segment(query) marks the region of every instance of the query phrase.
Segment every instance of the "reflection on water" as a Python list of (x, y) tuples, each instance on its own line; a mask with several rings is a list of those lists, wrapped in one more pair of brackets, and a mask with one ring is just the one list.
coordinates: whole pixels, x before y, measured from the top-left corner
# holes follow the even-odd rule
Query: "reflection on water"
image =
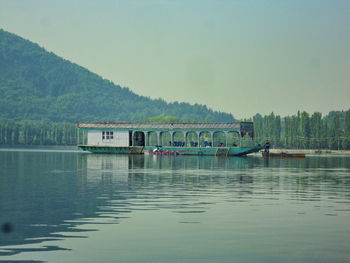
[[(103, 229), (102, 225), (111, 224), (129, 225), (139, 212), (156, 211), (180, 216), (177, 223), (194, 227), (201, 224), (201, 235), (213, 235), (211, 226), (216, 227), (216, 221), (210, 217), (212, 212), (221, 209), (215, 220), (223, 220), (227, 231), (233, 228), (230, 220), (235, 218), (241, 229), (245, 229), (247, 223), (254, 219), (255, 224), (269, 225), (268, 220), (273, 220), (276, 225), (288, 224), (298, 226), (291, 218), (304, 215), (306, 220), (321, 220), (317, 226), (336, 218), (339, 229), (349, 234), (350, 225), (341, 219), (350, 215), (350, 160), (349, 156), (327, 157), (312, 156), (305, 159), (264, 159), (259, 156), (252, 156), (240, 158), (234, 157), (161, 156), (88, 154), (72, 152), (8, 151), (0, 151), (0, 223), (12, 222), (13, 232), (0, 234), (0, 255), (9, 260), (13, 256), (34, 252), (38, 254), (49, 251), (71, 251), (70, 247), (61, 242), (61, 246), (52, 244), (56, 241), (91, 238), (89, 232)], [(222, 242), (221, 250), (222, 259), (229, 262), (233, 257)], [(277, 262), (275, 258), (265, 257), (270, 250), (266, 249), (266, 255), (260, 252), (259, 257), (263, 261), (270, 259)], [(343, 258), (350, 259), (349, 253), (339, 245)], [(214, 235), (220, 235), (218, 241), (226, 237), (224, 232), (216, 231)], [(347, 237), (342, 236), (332, 242), (350, 241)], [(256, 261), (246, 258), (241, 248), (241, 260)], [(295, 241), (301, 242), (306, 238), (299, 235)], [(270, 241), (272, 246), (278, 246), (280, 241)], [(169, 221), (169, 232), (174, 227)], [(335, 255), (331, 259), (340, 262)], [(88, 223), (94, 227), (84, 228)], [(321, 247), (330, 245), (326, 241)], [(272, 219), (270, 213), (276, 213)], [(284, 217), (284, 213), (288, 213), (289, 217)], [(131, 254), (129, 260), (135, 260)], [(205, 250), (200, 252), (205, 257)], [(252, 212), (255, 219), (250, 218)]]

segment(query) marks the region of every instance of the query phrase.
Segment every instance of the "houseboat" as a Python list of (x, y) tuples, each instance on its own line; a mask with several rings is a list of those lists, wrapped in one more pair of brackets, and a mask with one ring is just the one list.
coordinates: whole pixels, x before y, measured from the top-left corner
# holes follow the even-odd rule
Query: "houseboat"
[[(254, 130), (252, 122), (205, 123), (142, 123), (120, 122), (77, 122), (78, 134), (78, 147), (85, 151), (96, 153), (130, 154), (177, 155), (210, 155), (241, 156), (256, 152), (262, 149), (262, 146), (254, 144)], [(250, 141), (249, 146), (246, 142)]]

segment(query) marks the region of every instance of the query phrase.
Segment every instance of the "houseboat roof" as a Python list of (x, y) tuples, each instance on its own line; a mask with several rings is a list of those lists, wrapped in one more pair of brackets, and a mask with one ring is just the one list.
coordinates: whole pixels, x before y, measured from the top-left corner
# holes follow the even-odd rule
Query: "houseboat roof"
[(147, 123), (125, 122), (78, 122), (77, 125), (78, 128), (89, 129), (116, 129), (141, 130), (217, 130), (238, 131), (243, 129), (252, 128), (253, 123), (249, 122), (237, 122), (215, 123)]

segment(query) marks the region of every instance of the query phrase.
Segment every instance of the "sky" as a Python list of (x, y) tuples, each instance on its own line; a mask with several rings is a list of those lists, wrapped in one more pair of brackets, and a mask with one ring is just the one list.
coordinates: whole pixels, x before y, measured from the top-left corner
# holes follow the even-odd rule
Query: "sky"
[(271, 1), (239, 0), (166, 0), (123, 1), (111, 0), (61, 0), (57, 1), (39, 0), (0, 0), (0, 28), (39, 44), (47, 50), (84, 67), (122, 87), (128, 87), (135, 93), (153, 98), (162, 98), (170, 103), (174, 101), (205, 104), (212, 109), (232, 113), (236, 119), (248, 118), (258, 113), (263, 115), (273, 113), (283, 116), (296, 114), (298, 110), (312, 113), (316, 111), (326, 114), (332, 110), (346, 110), (350, 108), (350, 1), (298, 0)]

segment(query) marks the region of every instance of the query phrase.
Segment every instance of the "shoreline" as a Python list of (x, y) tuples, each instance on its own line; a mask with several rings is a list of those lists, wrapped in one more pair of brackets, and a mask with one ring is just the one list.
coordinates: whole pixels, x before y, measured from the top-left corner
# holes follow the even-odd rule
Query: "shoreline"
[(1, 146), (0, 144), (0, 149), (39, 149), (56, 150), (68, 150), (81, 151), (78, 146), (74, 146), (70, 145), (69, 146), (57, 145), (8, 145), (2, 144)]
[(278, 148), (274, 148), (269, 150), (271, 151), (269, 152), (276, 153), (282, 152), (291, 153), (300, 153), (311, 154), (322, 155), (326, 154), (337, 155), (350, 155), (350, 150), (328, 150), (322, 149), (324, 150), (314, 149), (290, 149)]
[[(276, 148), (272, 148), (269, 152), (276, 153), (282, 152), (291, 153), (303, 153), (308, 154), (323, 155), (327, 154), (336, 155), (350, 155), (350, 150), (329, 150), (321, 149), (323, 150), (313, 149), (294, 149)], [(64, 150), (83, 151), (77, 146), (72, 146), (52, 145), (0, 145), (0, 149), (35, 149), (60, 150)]]

